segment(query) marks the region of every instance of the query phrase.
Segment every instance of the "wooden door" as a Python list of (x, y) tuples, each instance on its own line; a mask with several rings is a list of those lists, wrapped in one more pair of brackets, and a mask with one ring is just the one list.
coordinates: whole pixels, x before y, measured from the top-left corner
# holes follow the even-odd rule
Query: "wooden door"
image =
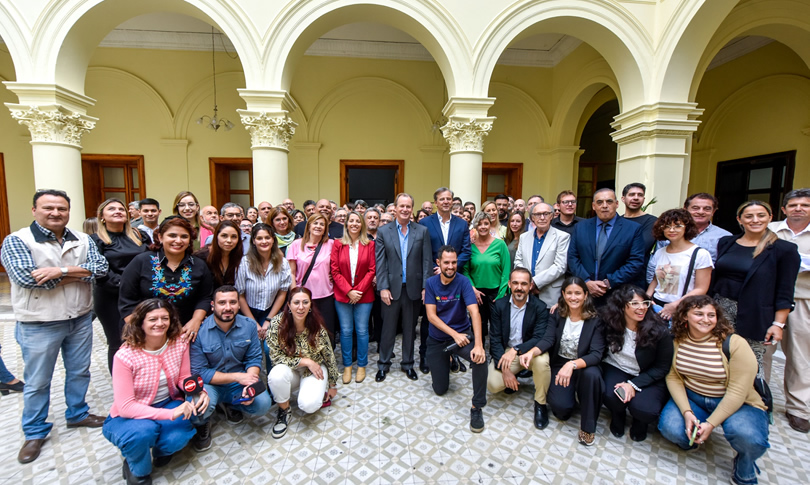
[[(8, 202), (6, 179), (3, 153), (0, 153), (0, 241), (4, 240), (7, 235), (10, 234), (10, 224)], [(0, 264), (0, 270), (5, 270)]]
[(227, 202), (235, 202), (242, 206), (245, 210), (254, 204), (253, 199), (253, 174), (252, 170), (253, 162), (251, 158), (212, 158), (209, 161), (211, 188), (211, 205), (219, 209)]
[(481, 202), (489, 200), (494, 200), (495, 196), (502, 194), (516, 198), (514, 199), (522, 198), (522, 175), (523, 163), (483, 163), (482, 168), (482, 187)]
[(96, 216), (98, 206), (105, 200), (112, 198), (118, 198), (127, 204), (146, 198), (144, 166), (144, 157), (140, 155), (116, 155), (94, 154), (82, 154), (82, 168), (85, 204), (85, 217), (92, 217)]

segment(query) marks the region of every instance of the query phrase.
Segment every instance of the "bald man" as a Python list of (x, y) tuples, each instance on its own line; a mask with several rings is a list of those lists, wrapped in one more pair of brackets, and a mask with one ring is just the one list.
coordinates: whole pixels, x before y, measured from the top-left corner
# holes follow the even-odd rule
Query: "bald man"
[[(330, 221), (332, 220), (332, 207), (330, 201), (326, 199), (321, 199), (316, 202), (316, 212), (320, 213)], [(329, 223), (328, 231), (330, 239), (340, 239), (343, 235), (343, 225), (333, 221)], [(307, 221), (303, 221), (295, 226), (295, 232), (299, 237), (303, 237)]]
[(266, 220), (273, 207), (268, 201), (262, 201), (258, 206), (259, 217), (261, 221), (265, 223), (270, 223)]
[(204, 222), (213, 228), (219, 223), (219, 212), (216, 207), (208, 205), (202, 208), (200, 214)]

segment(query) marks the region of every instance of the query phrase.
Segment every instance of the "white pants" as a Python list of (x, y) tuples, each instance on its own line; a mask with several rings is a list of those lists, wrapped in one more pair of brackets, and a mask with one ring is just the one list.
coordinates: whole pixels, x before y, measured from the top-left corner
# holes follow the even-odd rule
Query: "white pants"
[(321, 408), (325, 394), (328, 388), (328, 375), (326, 366), (322, 364), (321, 368), (324, 378), (320, 380), (313, 375), (302, 378), (305, 368), (292, 369), (284, 364), (275, 364), (268, 375), (268, 384), (276, 402), (283, 403), (289, 401), (292, 391), (299, 387), (298, 406), (303, 412), (310, 414)]

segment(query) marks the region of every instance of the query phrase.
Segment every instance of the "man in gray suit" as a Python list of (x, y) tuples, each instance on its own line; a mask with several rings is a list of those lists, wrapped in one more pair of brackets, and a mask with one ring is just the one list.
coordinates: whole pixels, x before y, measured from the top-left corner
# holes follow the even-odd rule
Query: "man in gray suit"
[(530, 210), (530, 219), (535, 227), (535, 231), (523, 233), (520, 237), (515, 257), (515, 267), (522, 267), (530, 270), (532, 279), (531, 292), (550, 307), (556, 304), (561, 292), (561, 288), (567, 265), (567, 255), (570, 239), (570, 234), (550, 226), (554, 213), (553, 206), (543, 202), (534, 205)]
[(390, 368), (396, 336), (398, 322), (401, 316), (403, 330), (401, 370), (412, 380), (418, 380), (417, 375), (413, 368), (414, 358), (414, 343), (416, 322), (424, 297), (425, 280), (432, 275), (431, 248), (430, 235), (425, 227), (410, 221), (414, 202), (413, 198), (404, 192), (395, 198), (395, 222), (379, 228), (375, 240), (377, 285), (382, 302), (383, 327), (379, 347), (379, 356), (377, 382), (384, 381)]

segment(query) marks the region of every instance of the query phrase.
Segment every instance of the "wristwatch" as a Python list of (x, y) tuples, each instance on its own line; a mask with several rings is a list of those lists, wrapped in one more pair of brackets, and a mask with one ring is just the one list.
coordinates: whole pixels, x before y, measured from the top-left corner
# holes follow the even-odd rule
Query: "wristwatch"
[(779, 327), (780, 329), (784, 329), (785, 327), (785, 323), (782, 323), (777, 321), (773, 321), (772, 324), (773, 325)]
[(62, 276), (67, 276), (68, 272), (68, 267), (62, 267), (60, 268)]
[(515, 354), (520, 355), (520, 352), (518, 348), (517, 347), (513, 347), (513, 350), (517, 353)]
[(576, 361), (574, 360), (570, 361), (568, 361), (572, 363), (572, 366), (574, 370), (577, 370), (578, 367)]

